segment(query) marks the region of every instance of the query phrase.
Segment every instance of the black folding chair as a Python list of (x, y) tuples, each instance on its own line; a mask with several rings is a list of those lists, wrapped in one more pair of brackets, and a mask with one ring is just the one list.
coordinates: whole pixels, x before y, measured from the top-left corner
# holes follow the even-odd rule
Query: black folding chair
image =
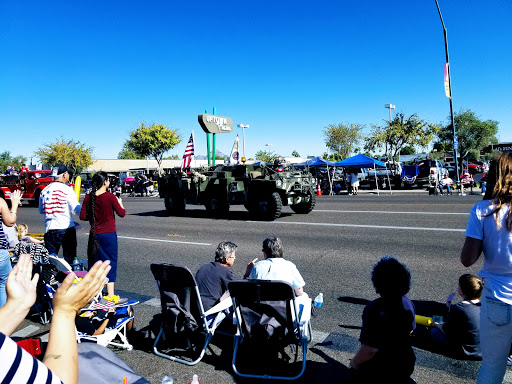
[[(295, 298), (295, 293), (291, 285), (283, 281), (253, 280), (229, 282), (228, 288), (232, 299), (236, 317), (237, 332), (235, 338), (232, 366), (235, 373), (240, 376), (246, 377), (268, 379), (294, 380), (300, 377), (305, 371), (308, 340), (308, 334), (310, 330), (310, 321), (298, 321), (298, 313)], [(299, 348), (302, 348), (302, 360), (299, 372), (288, 375), (280, 375), (269, 373), (267, 369), (273, 369), (272, 364), (260, 364), (256, 367), (266, 371), (263, 373), (253, 372), (253, 366), (243, 372), (236, 365), (244, 357), (239, 356), (241, 348), (247, 350), (247, 354), (254, 356), (254, 351), (261, 351), (267, 361), (274, 357), (278, 358), (281, 353), (281, 361), (290, 362), (289, 358), (284, 349), (291, 346), (290, 351), (295, 355), (294, 364), (298, 361)]]
[(217, 327), (225, 316), (224, 312), (218, 312), (210, 317), (206, 316), (196, 281), (192, 273), (187, 267), (169, 264), (151, 264), (151, 270), (157, 282), (160, 294), (162, 315), (162, 324), (154, 344), (154, 352), (159, 356), (188, 365), (195, 365), (202, 359)]

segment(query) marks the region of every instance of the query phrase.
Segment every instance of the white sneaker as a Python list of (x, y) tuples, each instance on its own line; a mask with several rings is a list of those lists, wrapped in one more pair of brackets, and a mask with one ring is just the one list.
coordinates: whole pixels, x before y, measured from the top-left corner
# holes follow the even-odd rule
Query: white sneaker
[(483, 193), (482, 191), (481, 195), (485, 195), (484, 191)]
[(467, 194), (466, 193), (462, 193), (462, 196), (466, 196)]

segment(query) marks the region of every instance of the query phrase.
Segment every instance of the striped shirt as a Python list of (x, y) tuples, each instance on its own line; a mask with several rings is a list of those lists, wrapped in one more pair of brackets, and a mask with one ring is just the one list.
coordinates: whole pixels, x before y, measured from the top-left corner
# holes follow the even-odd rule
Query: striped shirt
[(39, 212), (45, 215), (45, 232), (56, 229), (66, 229), (74, 226), (75, 224), (71, 214), (79, 214), (81, 207), (73, 190), (70, 186), (60, 182), (54, 182), (50, 184), (41, 192), (39, 204)]
[(0, 249), (4, 250), (8, 250), (9, 249), (9, 245), (6, 234), (5, 234), (3, 230), (3, 226), (1, 224), (3, 221), (1, 211), (0, 214)]
[(0, 383), (27, 384), (61, 384), (64, 383), (41, 362), (33, 357), (27, 352), (21, 348), (11, 339), (0, 332)]

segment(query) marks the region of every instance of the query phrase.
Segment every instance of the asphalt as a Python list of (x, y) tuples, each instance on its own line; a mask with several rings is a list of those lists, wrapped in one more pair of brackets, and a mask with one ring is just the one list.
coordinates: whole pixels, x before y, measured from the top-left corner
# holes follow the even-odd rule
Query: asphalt
[[(115, 352), (136, 371), (154, 383), (159, 383), (164, 375), (172, 376), (176, 383), (189, 383), (193, 374), (198, 374), (202, 383), (241, 383), (258, 381), (236, 377), (230, 366), (232, 352), (231, 341), (218, 338), (198, 365), (190, 367), (163, 359), (152, 353), (152, 329), (157, 326), (160, 312), (157, 287), (149, 268), (150, 263), (161, 262), (185, 265), (194, 272), (204, 263), (213, 260), (215, 247), (220, 241), (231, 240), (239, 246), (234, 271), (237, 276), (242, 276), (247, 262), (261, 255), (261, 243), (266, 236), (277, 235), (283, 240), (286, 258), (294, 262), (306, 281), (305, 291), (313, 298), (319, 292), (324, 293), (324, 304), (320, 316), (313, 320), (313, 340), (309, 347), (307, 369), (299, 383), (345, 382), (349, 360), (357, 349), (364, 304), (377, 297), (370, 280), (371, 267), (384, 255), (393, 255), (406, 264), (411, 271), (412, 285), (409, 297), (415, 302), (417, 313), (428, 315), (437, 314), (462, 273), (476, 273), (481, 266), (481, 261), (471, 268), (465, 268), (460, 264), (459, 256), (470, 209), (482, 197), (478, 194), (463, 196), (433, 196), (424, 191), (412, 190), (377, 194), (365, 191), (357, 196), (319, 196), (314, 211), (307, 215), (297, 215), (285, 206), (282, 216), (274, 222), (255, 222), (241, 206), (232, 207), (229, 218), (221, 220), (209, 218), (203, 207), (188, 207), (184, 217), (169, 217), (164, 210), (163, 200), (155, 197), (123, 198), (128, 215), (117, 219), (119, 242), (119, 264), (116, 290), (123, 296), (142, 301), (135, 307), (137, 332), (132, 340), (135, 350)], [(456, 360), (427, 351), (418, 340), (415, 349), (417, 360), (413, 378), (418, 383), (469, 383), (475, 380), (480, 363)], [(36, 208), (22, 207), (18, 212), (18, 220), (29, 225), (30, 233), (43, 232), (43, 221)], [(35, 317), (29, 317), (18, 329), (26, 335), (45, 337), (48, 327), (40, 324)], [(83, 222), (85, 228), (78, 231), (79, 255), (85, 258), (88, 224)], [(264, 356), (253, 356), (254, 360), (264, 364)]]

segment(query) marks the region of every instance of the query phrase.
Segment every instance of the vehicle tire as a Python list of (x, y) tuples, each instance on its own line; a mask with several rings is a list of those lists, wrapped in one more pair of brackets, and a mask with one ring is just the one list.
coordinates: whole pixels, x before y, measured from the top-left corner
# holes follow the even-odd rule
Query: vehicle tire
[(185, 209), (186, 205), (184, 197), (180, 190), (175, 189), (168, 192), (167, 193), (164, 201), (166, 209), (169, 215), (180, 216), (184, 214)]
[(208, 198), (205, 206), (207, 211), (211, 216), (216, 217), (223, 217), (227, 215), (229, 211), (229, 203), (226, 195), (220, 191), (212, 193)]
[(282, 208), (282, 201), (278, 192), (274, 192), (267, 195), (263, 200), (259, 200), (256, 209), (255, 209), (258, 219), (263, 220), (272, 221), (280, 217)]
[(307, 214), (311, 212), (313, 210), (316, 203), (316, 195), (314, 194), (312, 189), (310, 189), (307, 193), (308, 198), (309, 196), (309, 200), (308, 202), (291, 205), (290, 207), (295, 213), (300, 214)]

